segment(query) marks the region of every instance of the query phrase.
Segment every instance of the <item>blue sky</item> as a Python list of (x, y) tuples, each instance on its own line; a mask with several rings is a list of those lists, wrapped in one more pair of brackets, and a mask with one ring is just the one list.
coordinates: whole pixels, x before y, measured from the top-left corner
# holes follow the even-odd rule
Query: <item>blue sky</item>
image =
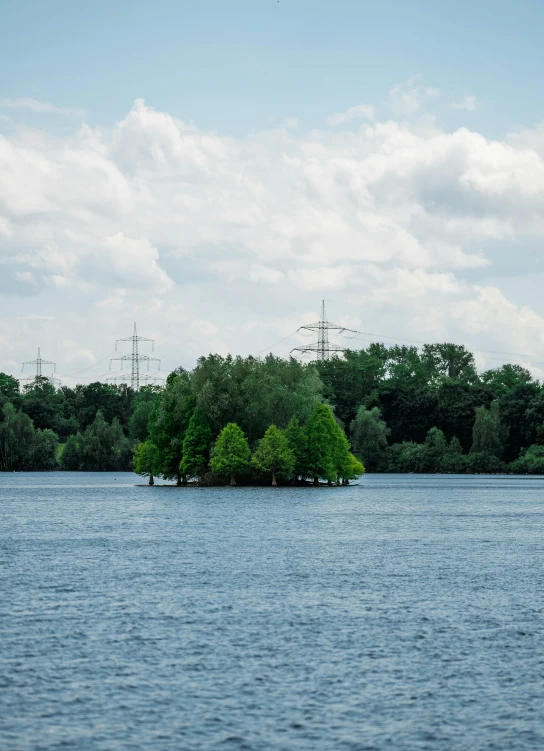
[[(526, 0), (484, 0), (451, 2), (388, 0), (369, 2), (358, 0), (222, 0), (135, 2), (27, 2), (5, 4), (0, 38), (2, 53), (2, 96), (13, 98), (27, 96), (87, 110), (91, 122), (107, 123), (122, 117), (137, 97), (144, 98), (148, 104), (197, 123), (200, 127), (238, 134), (265, 127), (271, 117), (279, 120), (295, 114), (307, 129), (319, 126), (330, 112), (345, 110), (355, 101), (380, 102), (391, 85), (420, 73), (427, 84), (443, 90), (447, 99), (461, 101), (468, 92), (487, 105), (471, 115), (470, 125), (493, 137), (522, 125), (541, 120), (542, 38), (544, 3)], [(467, 123), (459, 111), (437, 106), (438, 115), (448, 128)]]
[(94, 379), (113, 339), (128, 335), (137, 319), (141, 335), (157, 338), (159, 353), (189, 367), (202, 352), (258, 353), (283, 340), (274, 351), (283, 355), (300, 343), (293, 331), (317, 316), (321, 298), (327, 298), (330, 317), (352, 328), (401, 340), (451, 340), (474, 348), (481, 368), (497, 366), (496, 351), (511, 352), (538, 376), (544, 377), (544, 302), (540, 291), (544, 282), (544, 104), (542, 97), (544, 3), (536, 2), (353, 2), (349, 0), (233, 0), (190, 2), (42, 2), (0, 3), (0, 370), (14, 373), (41, 346), (44, 357), (57, 361), (61, 374), (88, 368), (82, 377)]

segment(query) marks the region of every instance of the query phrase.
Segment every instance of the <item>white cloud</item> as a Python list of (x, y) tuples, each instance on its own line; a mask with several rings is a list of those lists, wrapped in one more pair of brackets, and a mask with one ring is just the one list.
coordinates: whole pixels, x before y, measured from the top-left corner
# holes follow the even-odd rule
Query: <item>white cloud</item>
[(389, 106), (395, 116), (410, 116), (415, 114), (420, 110), (426, 99), (440, 97), (440, 91), (436, 88), (424, 86), (421, 82), (422, 78), (420, 73), (409, 78), (406, 82), (398, 83), (391, 88), (389, 94)]
[(0, 99), (0, 108), (7, 109), (22, 110), (26, 110), (38, 113), (49, 113), (67, 116), (85, 117), (86, 111), (80, 108), (68, 107), (60, 107), (51, 103), (40, 101), (32, 98), (24, 97), (22, 98), (12, 99), (4, 98)]
[(474, 111), (480, 106), (480, 102), (478, 100), (476, 96), (466, 94), (462, 101), (453, 104), (453, 109), (458, 109), (470, 111)]
[(361, 104), (352, 107), (343, 112), (337, 113), (330, 116), (327, 120), (327, 124), (334, 126), (348, 122), (354, 119), (367, 119), (372, 120), (374, 117), (374, 106)]
[(283, 127), (289, 129), (297, 129), (299, 125), (299, 120), (295, 117), (287, 117), (283, 124)]
[[(496, 349), (534, 352), (534, 342), (544, 340), (544, 321), (533, 311), (518, 308), (494, 285), (469, 282), (467, 274), (482, 274), (507, 247), (530, 239), (536, 248), (544, 243), (544, 143), (541, 127), (495, 142), (464, 128), (451, 133), (422, 121), (369, 121), (356, 127), (296, 134), (281, 126), (239, 140), (204, 131), (138, 100), (124, 118), (110, 129), (81, 128), (67, 137), (27, 128), (0, 138), (0, 291), (12, 293), (0, 307), (0, 370), (42, 344), (50, 359), (67, 362), (66, 342), (79, 342), (80, 367), (101, 359), (115, 338), (129, 334), (134, 320), (174, 361), (189, 364), (210, 348), (238, 352), (263, 350), (269, 340), (284, 337), (290, 320), (294, 331), (300, 323), (301, 311), (316, 310), (321, 297), (335, 298), (330, 317), (345, 315), (371, 330), (411, 338), (450, 338)], [(417, 112), (426, 98), (438, 95), (416, 78), (393, 92), (407, 112)], [(342, 123), (373, 114), (356, 105)], [(18, 283), (22, 297), (13, 308)], [(286, 353), (296, 342), (282, 344)], [(37, 313), (53, 319), (27, 317)]]

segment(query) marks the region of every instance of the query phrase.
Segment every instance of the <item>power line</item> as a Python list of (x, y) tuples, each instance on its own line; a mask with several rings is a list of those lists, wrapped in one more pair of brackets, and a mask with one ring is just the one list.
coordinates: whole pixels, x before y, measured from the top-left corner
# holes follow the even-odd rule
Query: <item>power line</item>
[(316, 355), (315, 360), (320, 361), (329, 360), (332, 353), (345, 352), (346, 348), (340, 346), (329, 342), (329, 331), (339, 334), (348, 333), (356, 335), (360, 332), (336, 325), (328, 322), (326, 317), (325, 302), (323, 299), (322, 304), (320, 320), (316, 323), (301, 326), (297, 331), (300, 332), (304, 331), (311, 332), (317, 331), (318, 337), (317, 342), (311, 344), (304, 347), (294, 347), (291, 352), (299, 352), (303, 354), (311, 353)]
[[(122, 363), (121, 370), (126, 362), (130, 361), (131, 367), (130, 385), (137, 392), (140, 386), (140, 363), (146, 362), (148, 371), (150, 362), (157, 362), (160, 370), (160, 359), (139, 354), (139, 342), (151, 342), (151, 351), (154, 351), (154, 340), (138, 336), (137, 331), (136, 323), (134, 323), (134, 330), (132, 336), (116, 340), (115, 348), (116, 352), (119, 342), (131, 342), (132, 346), (132, 354), (120, 356), (110, 360), (110, 369), (112, 361), (119, 361)], [(113, 376), (108, 380), (117, 381), (121, 381), (127, 383), (126, 377), (122, 376)]]
[(277, 346), (291, 338), (297, 333), (297, 331), (293, 331), (288, 335), (274, 344), (261, 350), (256, 353), (254, 353), (258, 356), (262, 354), (264, 352), (268, 352)]
[(100, 360), (92, 364), (77, 371), (67, 374), (62, 375), (63, 378), (66, 378), (74, 376), (91, 369), (104, 362), (110, 358), (115, 352), (115, 349), (106, 356)]

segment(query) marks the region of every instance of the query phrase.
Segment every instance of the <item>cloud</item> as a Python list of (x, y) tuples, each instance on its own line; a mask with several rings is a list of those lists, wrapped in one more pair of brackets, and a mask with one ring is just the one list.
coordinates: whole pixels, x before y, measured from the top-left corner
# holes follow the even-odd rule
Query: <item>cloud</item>
[(411, 116), (417, 113), (427, 99), (440, 97), (440, 92), (438, 89), (425, 86), (421, 83), (422, 79), (421, 73), (411, 77), (405, 82), (395, 84), (390, 90), (388, 103), (391, 110), (395, 116)]
[(374, 106), (361, 104), (352, 107), (345, 111), (331, 115), (327, 120), (327, 124), (334, 126), (345, 123), (357, 118), (364, 119), (368, 119), (372, 120), (374, 117)]
[(473, 111), (482, 105), (475, 96), (466, 94), (462, 101), (457, 103), (453, 103), (453, 108), (462, 110)]
[[(128, 334), (134, 320), (172, 360), (188, 365), (208, 348), (235, 352), (260, 351), (271, 341), (285, 337), (290, 320), (295, 331), (302, 311), (316, 310), (321, 297), (333, 298), (331, 317), (346, 315), (362, 329), (404, 338), (448, 338), (483, 348), (532, 352), (544, 342), (544, 321), (528, 306), (519, 308), (494, 284), (484, 282), (498, 256), (529, 240), (537, 250), (544, 242), (544, 143), (542, 128), (522, 131), (503, 140), (492, 140), (463, 127), (451, 133), (420, 119), (374, 120), (357, 105), (341, 114), (348, 125), (364, 114), (368, 121), (355, 127), (299, 133), (280, 127), (237, 139), (201, 129), (137, 100), (123, 119), (107, 129), (84, 126), (64, 136), (29, 127), (0, 138), (0, 260), (5, 279), (13, 279), (10, 299), (0, 299), (1, 369), (41, 343), (50, 352), (49, 359), (67, 360), (61, 342), (79, 342), (81, 365), (100, 360), (114, 339)], [(419, 111), (427, 98), (437, 96), (416, 77), (394, 93), (410, 112)], [(49, 315), (53, 320), (21, 319), (14, 299), (27, 314)], [(283, 353), (297, 342), (286, 342)]]
[(0, 108), (7, 109), (22, 110), (26, 110), (38, 113), (51, 113), (65, 116), (86, 117), (86, 111), (80, 108), (68, 107), (59, 107), (53, 104), (26, 97), (11, 99), (4, 98), (0, 99)]
[(287, 117), (283, 124), (283, 127), (287, 129), (297, 129), (299, 125), (299, 120), (295, 117)]

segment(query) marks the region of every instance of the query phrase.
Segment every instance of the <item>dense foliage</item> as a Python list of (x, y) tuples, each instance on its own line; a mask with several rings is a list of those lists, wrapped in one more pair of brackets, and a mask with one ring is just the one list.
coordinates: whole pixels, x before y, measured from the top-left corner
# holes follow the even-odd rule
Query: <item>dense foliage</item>
[(152, 479), (159, 476), (183, 484), (197, 479), (201, 482), (344, 482), (362, 472), (347, 443), (370, 471), (411, 472), (544, 472), (544, 389), (523, 366), (509, 364), (478, 374), (473, 355), (462, 346), (445, 343), (413, 347), (376, 344), (362, 350), (346, 352), (345, 357), (304, 365), (293, 359), (203, 356), (192, 371), (177, 370), (170, 374), (164, 388), (146, 387), (135, 393), (129, 387), (95, 383), (57, 389), (44, 377), (21, 390), (17, 379), (0, 373), (0, 470), (54, 469), (81, 470), (134, 470)]
[(352, 445), (370, 471), (403, 472), (537, 472), (539, 467), (537, 446), (544, 443), (544, 390), (525, 368), (515, 364), (509, 364), (478, 374), (473, 355), (462, 346), (447, 344), (426, 345), (420, 350), (414, 347), (372, 344), (365, 350), (346, 353), (345, 358), (319, 363), (318, 369), (325, 388), (324, 394), (344, 426), (349, 426)]

